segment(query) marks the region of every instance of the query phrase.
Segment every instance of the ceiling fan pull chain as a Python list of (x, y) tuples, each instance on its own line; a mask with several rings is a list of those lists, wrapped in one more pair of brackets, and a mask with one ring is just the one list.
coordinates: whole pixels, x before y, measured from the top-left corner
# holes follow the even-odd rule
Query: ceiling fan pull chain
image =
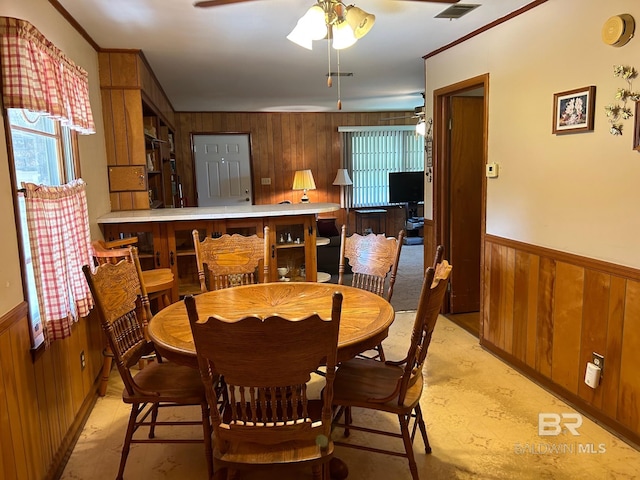
[(340, 72), (340, 50), (337, 50), (337, 94), (338, 98), (337, 105), (337, 109), (340, 110), (342, 109), (341, 97)]
[(330, 29), (329, 31), (327, 41), (328, 64), (327, 85), (330, 89), (332, 87), (332, 83), (333, 83), (332, 79), (331, 70), (331, 40)]

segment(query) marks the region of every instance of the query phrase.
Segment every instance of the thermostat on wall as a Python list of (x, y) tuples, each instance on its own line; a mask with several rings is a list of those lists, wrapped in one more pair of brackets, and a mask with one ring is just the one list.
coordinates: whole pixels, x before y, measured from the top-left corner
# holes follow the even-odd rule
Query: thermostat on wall
[(498, 164), (496, 163), (490, 163), (486, 164), (486, 177), (491, 178), (499, 177), (498, 176)]

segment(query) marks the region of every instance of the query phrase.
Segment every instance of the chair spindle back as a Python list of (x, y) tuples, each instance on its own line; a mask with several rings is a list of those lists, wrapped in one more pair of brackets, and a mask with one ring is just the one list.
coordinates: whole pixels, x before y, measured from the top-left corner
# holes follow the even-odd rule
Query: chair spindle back
[(262, 262), (262, 270), (261, 274), (263, 282), (269, 282), (269, 255), (268, 251), (269, 237), (269, 227), (264, 227), (262, 239), (256, 235), (246, 236), (236, 234), (230, 235), (226, 234), (216, 238), (207, 237), (201, 241), (198, 230), (194, 229), (192, 233), (196, 256), (201, 293), (236, 286), (259, 283), (260, 279), (259, 266)]

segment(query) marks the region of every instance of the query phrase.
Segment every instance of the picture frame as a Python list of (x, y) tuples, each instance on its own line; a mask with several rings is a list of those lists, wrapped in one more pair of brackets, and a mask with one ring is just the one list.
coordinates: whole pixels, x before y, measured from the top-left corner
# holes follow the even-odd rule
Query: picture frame
[(640, 102), (635, 102), (634, 120), (633, 143), (633, 150), (640, 152), (640, 119), (638, 118), (640, 114)]
[(588, 86), (554, 94), (553, 118), (552, 131), (553, 134), (559, 134), (576, 133), (590, 131), (594, 130), (595, 104), (595, 100), (596, 86)]

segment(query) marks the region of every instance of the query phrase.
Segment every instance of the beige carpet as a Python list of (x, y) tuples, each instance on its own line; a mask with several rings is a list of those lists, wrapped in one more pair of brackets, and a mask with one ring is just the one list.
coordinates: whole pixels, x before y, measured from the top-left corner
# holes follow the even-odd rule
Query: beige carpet
[[(424, 269), (423, 262), (424, 254), (423, 245), (403, 245), (398, 266), (398, 270), (391, 303), (396, 311), (404, 311), (417, 309), (419, 295), (420, 295), (422, 279), (424, 275)], [(351, 285), (351, 274), (345, 274), (344, 279), (344, 284)], [(330, 282), (338, 283), (338, 275), (332, 275)]]
[[(536, 479), (640, 479), (640, 453), (586, 418), (576, 437), (565, 432), (556, 437), (538, 435), (538, 414), (543, 412), (559, 414), (576, 411), (528, 380), (482, 349), (474, 337), (445, 318), (440, 317), (429, 353), (425, 389), (421, 403), (425, 416), (433, 453), (427, 456), (418, 434), (414, 447), (422, 480), (476, 479), (489, 480)], [(105, 480), (115, 478), (129, 409), (121, 402), (121, 383), (115, 369), (111, 376), (107, 397), (99, 398), (61, 478), (67, 480)], [(124, 478), (148, 480), (194, 480), (207, 478), (203, 449), (200, 445), (138, 445), (132, 447)], [(337, 446), (336, 455), (348, 464), (350, 480), (402, 480), (411, 478), (404, 459)], [(393, 359), (402, 358), (415, 312), (397, 314), (390, 336), (384, 343), (387, 357)], [(311, 479), (308, 469), (294, 468), (244, 475), (242, 479)], [(354, 415), (376, 424), (395, 428), (395, 418), (355, 410)], [(367, 441), (360, 432), (352, 432), (351, 440)], [(198, 408), (190, 411), (197, 418)], [(341, 436), (342, 432), (335, 430), (334, 435)]]
[(414, 310), (417, 309), (424, 273), (424, 245), (403, 245), (398, 266), (398, 270), (391, 303), (396, 311)]

